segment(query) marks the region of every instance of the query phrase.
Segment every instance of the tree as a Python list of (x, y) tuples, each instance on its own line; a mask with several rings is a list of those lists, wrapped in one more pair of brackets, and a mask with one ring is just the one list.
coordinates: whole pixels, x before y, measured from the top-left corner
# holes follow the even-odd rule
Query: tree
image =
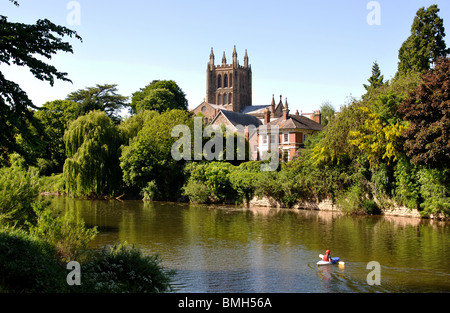
[(117, 84), (108, 84), (100, 85), (98, 84), (94, 87), (90, 87), (73, 92), (68, 95), (66, 99), (75, 102), (79, 104), (79, 115), (83, 115), (91, 111), (96, 110), (104, 111), (114, 122), (118, 123), (120, 120), (119, 114), (121, 109), (128, 107), (127, 101), (128, 97), (123, 96), (117, 93)]
[(336, 113), (334, 108), (330, 102), (326, 101), (324, 102), (323, 102), (320, 108), (321, 118), (321, 124), (325, 126), (329, 124), (332, 119), (334, 118), (335, 114)]
[[(39, 20), (34, 24), (13, 23), (8, 21), (7, 17), (0, 15), (0, 64), (26, 66), (37, 79), (49, 82), (52, 87), (56, 79), (71, 82), (66, 73), (58, 71), (55, 67), (44, 62), (43, 58), (49, 59), (59, 51), (73, 53), (72, 46), (61, 39), (66, 36), (82, 39), (77, 33), (65, 27), (54, 24), (47, 19)], [(16, 151), (20, 152), (20, 148), (15, 139), (15, 134), (21, 134), (24, 139), (31, 141), (36, 140), (26, 122), (36, 123), (30, 108), (36, 108), (25, 92), (18, 84), (6, 79), (2, 72), (0, 72), (0, 154), (4, 155)], [(14, 5), (18, 6), (18, 1), (11, 1)]]
[(378, 63), (375, 61), (372, 67), (372, 76), (368, 79), (369, 85), (365, 84), (363, 84), (364, 88), (367, 90), (365, 91), (369, 91), (369, 89), (372, 89), (380, 87), (384, 85), (384, 77), (381, 73)]
[(449, 168), (450, 160), (450, 58), (444, 58), (439, 60), (434, 69), (430, 70), (423, 78), (422, 82), (399, 107), (399, 112), (404, 115), (405, 120), (410, 121), (410, 127), (404, 134), (406, 139), (405, 146), (407, 155), (411, 157), (414, 164), (418, 164), (433, 168)]
[(122, 139), (116, 126), (111, 119), (107, 116), (105, 112), (97, 111), (93, 111), (85, 115), (80, 117), (71, 124), (64, 136), (67, 158), (64, 165), (63, 172), (64, 177), (68, 194), (76, 196), (102, 196), (117, 195), (121, 188), (122, 175), (119, 163), (120, 147), (122, 143)]
[(171, 136), (172, 129), (178, 125), (187, 125), (193, 134), (193, 120), (188, 112), (183, 110), (169, 110), (151, 119), (142, 129), (133, 140), (131, 140), (129, 145), (124, 147), (120, 159), (124, 182), (130, 187), (134, 187), (146, 194), (146, 198), (154, 200), (177, 200), (177, 196), (181, 193), (181, 189), (184, 179), (183, 173), (184, 161), (178, 161), (174, 160), (171, 153), (173, 144), (178, 140)]
[(178, 85), (172, 80), (162, 80), (164, 81), (154, 80), (151, 84), (134, 93), (132, 97), (131, 108), (132, 112), (136, 113), (144, 109), (151, 110), (155, 110), (161, 113), (167, 110), (174, 109), (187, 110), (188, 104), (184, 93)]
[(438, 16), (439, 9), (437, 5), (431, 5), (428, 9), (422, 8), (418, 10), (411, 28), (411, 34), (402, 45), (399, 51), (399, 62), (397, 75), (404, 75), (410, 72), (424, 72), (430, 69), (431, 65), (436, 62), (439, 57), (445, 57), (449, 51), (446, 47), (444, 39), (445, 35), (445, 29), (443, 23), (443, 19)]
[(43, 129), (43, 133), (41, 141), (44, 146), (44, 152), (38, 157), (37, 162), (41, 173), (46, 175), (54, 173), (61, 173), (66, 158), (65, 145), (63, 137), (71, 122), (77, 119), (79, 112), (79, 105), (73, 101), (65, 100), (55, 100), (44, 104), (41, 109), (35, 111), (34, 115), (41, 125)]

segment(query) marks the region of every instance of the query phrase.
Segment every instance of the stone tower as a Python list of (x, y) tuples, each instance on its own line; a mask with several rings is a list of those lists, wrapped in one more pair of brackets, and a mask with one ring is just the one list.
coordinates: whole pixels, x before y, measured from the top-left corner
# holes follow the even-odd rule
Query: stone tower
[(243, 66), (239, 65), (237, 57), (236, 46), (234, 46), (234, 50), (232, 56), (232, 64), (227, 64), (225, 52), (223, 54), (221, 65), (216, 66), (214, 62), (215, 60), (213, 49), (211, 48), (210, 60), (207, 67), (207, 89), (206, 102), (211, 104), (222, 105), (227, 110), (235, 112), (239, 112), (246, 106), (252, 106), (252, 74), (251, 67), (249, 64), (247, 52), (245, 50), (244, 62)]

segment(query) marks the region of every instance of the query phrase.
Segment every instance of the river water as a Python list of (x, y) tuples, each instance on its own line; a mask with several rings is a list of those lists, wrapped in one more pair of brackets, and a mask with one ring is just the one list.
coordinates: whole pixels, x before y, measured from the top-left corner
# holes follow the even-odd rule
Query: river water
[[(91, 245), (101, 247), (118, 242), (126, 242), (140, 247), (145, 254), (159, 254), (164, 267), (177, 271), (173, 282), (174, 292), (199, 293), (215, 292), (234, 293), (282, 293), (313, 292), (317, 293), (340, 292), (450, 292), (450, 223), (411, 218), (389, 217), (358, 217), (329, 212), (264, 208), (247, 208), (232, 206), (213, 206), (141, 201), (98, 201), (74, 199), (63, 197), (50, 197), (51, 205), (60, 210), (70, 210), (84, 219), (87, 226), (97, 226), (100, 233)], [(338, 256), (346, 264), (317, 267), (318, 255), (329, 248), (333, 256)], [(367, 265), (372, 261), (378, 262), (374, 268)]]

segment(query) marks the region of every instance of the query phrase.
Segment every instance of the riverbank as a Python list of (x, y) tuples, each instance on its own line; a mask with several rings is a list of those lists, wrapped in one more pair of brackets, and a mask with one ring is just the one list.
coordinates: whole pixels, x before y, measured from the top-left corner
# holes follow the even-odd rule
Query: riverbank
[[(426, 219), (432, 219), (449, 221), (450, 219), (443, 214), (439, 214), (423, 215), (420, 211), (416, 209), (412, 209), (402, 206), (393, 206), (393, 207), (382, 209), (380, 215), (404, 217)], [(304, 201), (298, 202), (292, 206), (292, 209), (305, 210), (331, 211), (338, 212), (342, 212), (336, 204), (330, 199), (326, 199), (318, 202), (308, 201)], [(284, 208), (285, 206), (278, 202), (274, 199), (269, 197), (259, 197), (255, 196), (249, 201), (248, 205), (251, 206), (267, 207), (278, 208)]]

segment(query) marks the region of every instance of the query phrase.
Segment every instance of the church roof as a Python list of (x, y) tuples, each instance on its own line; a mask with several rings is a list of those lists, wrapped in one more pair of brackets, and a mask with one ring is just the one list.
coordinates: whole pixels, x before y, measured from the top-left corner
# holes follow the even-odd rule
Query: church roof
[(258, 113), (264, 113), (265, 109), (269, 107), (269, 109), (271, 105), (256, 105), (254, 106), (245, 106), (241, 111), (241, 113), (245, 114)]
[(307, 117), (299, 115), (289, 115), (287, 119), (285, 120), (281, 117), (267, 124), (268, 125), (273, 126), (278, 125), (280, 130), (285, 129), (300, 129), (320, 131), (323, 130), (324, 126), (314, 121)]
[(244, 126), (253, 125), (257, 127), (257, 126), (262, 125), (262, 122), (257, 118), (251, 115), (246, 114), (242, 113), (234, 112), (226, 110), (220, 110), (218, 114), (216, 116), (211, 123), (212, 125), (221, 113), (222, 114), (223, 114), (228, 121), (234, 126), (240, 125)]

